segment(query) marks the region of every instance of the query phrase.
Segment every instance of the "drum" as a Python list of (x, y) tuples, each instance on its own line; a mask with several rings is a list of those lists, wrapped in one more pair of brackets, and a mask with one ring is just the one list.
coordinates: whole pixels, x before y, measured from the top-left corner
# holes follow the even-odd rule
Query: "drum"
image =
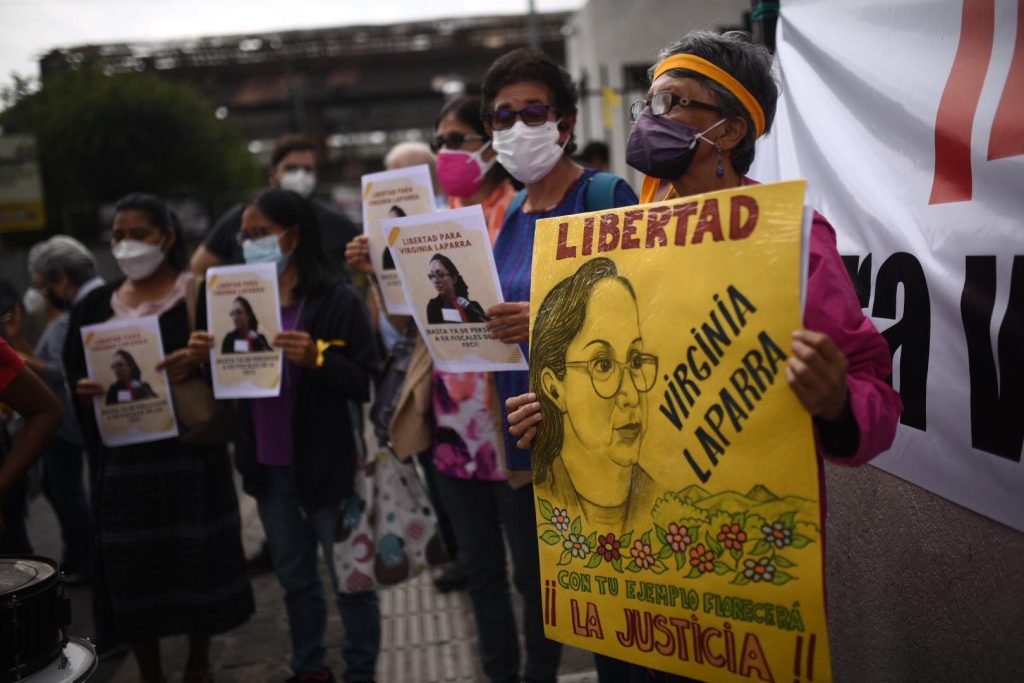
[(4, 556), (0, 558), (0, 683), (20, 680), (52, 663), (61, 653), (67, 641), (64, 629), (70, 622), (70, 604), (65, 594), (56, 563), (44, 557), (23, 558)]
[(75, 637), (70, 637), (61, 654), (47, 666), (19, 682), (22, 683), (80, 683), (88, 680), (96, 670), (98, 662), (94, 646), (87, 640)]

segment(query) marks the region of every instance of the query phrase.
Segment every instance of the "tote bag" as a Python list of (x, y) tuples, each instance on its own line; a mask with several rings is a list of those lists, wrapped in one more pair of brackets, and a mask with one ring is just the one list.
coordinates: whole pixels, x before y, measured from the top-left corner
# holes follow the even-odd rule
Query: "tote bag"
[(403, 463), (386, 448), (381, 448), (356, 473), (353, 496), (343, 503), (339, 515), (332, 557), (341, 593), (354, 593), (398, 584), (417, 575), (427, 567), (445, 563), (447, 558), (437, 532), (436, 516), (413, 460)]

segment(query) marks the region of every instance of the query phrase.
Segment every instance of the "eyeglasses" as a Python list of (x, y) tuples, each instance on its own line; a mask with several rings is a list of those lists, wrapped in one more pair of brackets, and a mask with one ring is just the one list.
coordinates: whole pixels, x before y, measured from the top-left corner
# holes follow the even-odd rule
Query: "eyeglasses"
[(538, 104), (528, 106), (518, 111), (505, 108), (485, 113), (485, 121), (495, 130), (506, 130), (513, 126), (517, 117), (521, 119), (526, 125), (533, 127), (543, 125), (548, 119), (549, 111), (560, 112), (552, 105)]
[(479, 135), (465, 135), (461, 133), (454, 132), (444, 136), (438, 136), (431, 142), (431, 148), (436, 154), (443, 146), (450, 150), (457, 150), (461, 148), (463, 144), (467, 142), (482, 141), (486, 140), (486, 137)]
[(676, 106), (688, 108), (701, 109), (721, 113), (721, 108), (715, 105), (689, 99), (668, 91), (664, 91), (655, 94), (648, 100), (638, 100), (632, 103), (630, 110), (631, 121), (636, 122), (646, 107), (650, 105), (653, 116), (663, 116)]
[(605, 356), (599, 356), (587, 361), (576, 361), (566, 362), (565, 366), (586, 370), (590, 376), (595, 393), (601, 398), (609, 399), (615, 396), (621, 387), (624, 369), (628, 369), (633, 385), (639, 393), (646, 393), (652, 389), (657, 377), (658, 357), (651, 354), (632, 352), (624, 363)]
[(449, 273), (442, 271), (438, 271), (436, 272), (431, 272), (427, 274), (428, 279), (432, 281), (436, 281), (452, 277)]

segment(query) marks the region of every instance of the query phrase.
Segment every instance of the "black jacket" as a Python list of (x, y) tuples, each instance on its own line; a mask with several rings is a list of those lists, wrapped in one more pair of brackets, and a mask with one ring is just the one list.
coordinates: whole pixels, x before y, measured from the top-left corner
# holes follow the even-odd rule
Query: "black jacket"
[[(297, 494), (304, 509), (311, 513), (326, 507), (336, 506), (352, 494), (357, 455), (355, 429), (363, 429), (361, 424), (352, 426), (348, 404), (368, 401), (370, 383), (377, 371), (378, 362), (368, 314), (364, 304), (353, 286), (336, 281), (328, 284), (305, 298), (296, 328), (306, 331), (316, 340), (344, 340), (345, 346), (329, 346), (324, 352), (324, 365), (314, 369), (291, 366), (291, 370), (297, 371), (295, 404), (292, 413), (293, 449)], [(239, 402), (239, 432), (236, 444), (236, 466), (243, 478), (243, 490), (258, 498), (264, 491), (263, 466), (258, 462), (252, 414), (247, 399)]]

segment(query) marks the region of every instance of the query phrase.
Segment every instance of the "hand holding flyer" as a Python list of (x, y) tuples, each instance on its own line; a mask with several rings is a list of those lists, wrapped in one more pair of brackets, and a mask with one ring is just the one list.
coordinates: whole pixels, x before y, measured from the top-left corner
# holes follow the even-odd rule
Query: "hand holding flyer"
[(408, 315), (412, 314), (395, 266), (394, 255), (389, 249), (389, 237), (381, 221), (433, 212), (435, 207), (431, 173), (428, 165), (419, 165), (362, 176), (363, 215), (364, 227), (369, 243), (370, 258), (379, 283), (383, 299), (388, 313), (392, 315)]
[(84, 326), (81, 330), (88, 374), (91, 379), (105, 389), (92, 400), (102, 440), (106, 446), (120, 446), (176, 437), (178, 433), (167, 374), (156, 369), (165, 361), (158, 320), (154, 315), (142, 318)]
[(282, 366), (282, 352), (272, 347), (272, 342), (281, 329), (279, 297), (276, 268), (274, 264), (248, 264), (212, 268), (207, 272), (206, 295), (208, 329), (213, 337), (211, 359), (214, 393), (218, 399), (267, 397), (279, 395)]
[(389, 243), (411, 312), (438, 368), (448, 372), (486, 371), (526, 369), (525, 358), (518, 344), (509, 344), (496, 339), (490, 330), (491, 318), (487, 311), (504, 304), (483, 213), (479, 205), (382, 221), (382, 226), (389, 232)]

